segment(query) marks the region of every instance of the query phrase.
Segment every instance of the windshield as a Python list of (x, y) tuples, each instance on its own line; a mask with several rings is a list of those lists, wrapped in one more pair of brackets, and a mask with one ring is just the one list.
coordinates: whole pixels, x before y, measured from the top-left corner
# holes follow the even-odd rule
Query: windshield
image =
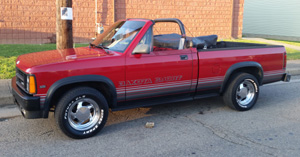
[(122, 22), (114, 28), (109, 31), (111, 32), (107, 32), (104, 34), (108, 34), (101, 40), (100, 44), (97, 44), (97, 46), (101, 46), (107, 49), (114, 51), (120, 52), (124, 52), (125, 50), (144, 25), (145, 23), (146, 22), (138, 21), (126, 21)]

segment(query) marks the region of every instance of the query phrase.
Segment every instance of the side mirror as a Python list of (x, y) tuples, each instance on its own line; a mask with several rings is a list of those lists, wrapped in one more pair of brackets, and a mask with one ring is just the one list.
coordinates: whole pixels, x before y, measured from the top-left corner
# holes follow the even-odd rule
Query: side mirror
[(180, 38), (178, 50), (180, 50), (184, 49), (185, 38)]
[(138, 44), (133, 51), (133, 54), (146, 54), (150, 53), (150, 46), (146, 44)]

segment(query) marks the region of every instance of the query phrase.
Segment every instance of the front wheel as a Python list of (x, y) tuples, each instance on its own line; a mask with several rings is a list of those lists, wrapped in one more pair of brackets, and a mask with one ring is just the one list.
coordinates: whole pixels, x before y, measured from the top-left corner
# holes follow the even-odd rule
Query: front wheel
[(99, 132), (104, 126), (106, 122), (108, 115), (108, 105), (106, 100), (104, 96), (100, 92), (95, 89), (87, 87), (79, 87), (73, 89), (69, 91), (60, 99), (55, 110), (55, 118), (58, 125), (63, 132), (68, 136), (72, 138), (87, 138), (92, 136)]
[(223, 98), (224, 102), (230, 107), (239, 111), (245, 111), (251, 109), (255, 104), (257, 100), (259, 93), (259, 85), (257, 79), (253, 75), (246, 73), (238, 73), (233, 76), (229, 83), (229, 85), (225, 91)]

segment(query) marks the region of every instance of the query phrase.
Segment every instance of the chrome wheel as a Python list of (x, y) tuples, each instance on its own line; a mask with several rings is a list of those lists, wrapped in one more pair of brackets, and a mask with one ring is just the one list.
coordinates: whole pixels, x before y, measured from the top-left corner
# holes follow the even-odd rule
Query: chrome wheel
[(238, 87), (236, 91), (236, 100), (237, 102), (240, 106), (245, 108), (254, 98), (255, 94), (255, 88), (252, 82), (252, 80), (247, 79), (243, 81)]
[(259, 82), (258, 82), (256, 77), (248, 73), (244, 73), (240, 72), (242, 73), (236, 73), (232, 76), (226, 89), (223, 95), (223, 99), (226, 104), (230, 107), (236, 110), (241, 111), (245, 111), (249, 110), (255, 105), (259, 95)]
[[(90, 129), (95, 126), (95, 124), (99, 123), (100, 124), (102, 120), (103, 115), (103, 111), (100, 111), (100, 109), (97, 103), (93, 100), (89, 98), (82, 98), (76, 101), (71, 104), (68, 110), (68, 121), (71, 127), (75, 129), (75, 130), (82, 131)], [(98, 122), (99, 120), (100, 118), (100, 122)]]

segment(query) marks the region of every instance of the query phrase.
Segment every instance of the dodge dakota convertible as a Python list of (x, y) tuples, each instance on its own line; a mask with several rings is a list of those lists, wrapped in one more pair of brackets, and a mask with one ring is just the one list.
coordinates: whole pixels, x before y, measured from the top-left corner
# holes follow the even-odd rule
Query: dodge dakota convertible
[[(250, 109), (255, 105), (259, 95), (259, 89), (261, 85), (278, 81), (290, 81), (290, 75), (286, 73), (286, 52), (284, 46), (244, 43), (218, 41), (218, 35), (191, 37), (186, 36), (184, 25), (179, 19), (167, 18), (154, 20), (144, 19), (130, 19), (118, 21), (101, 34), (87, 47), (65, 49), (32, 53), (19, 56), (16, 62), (16, 75), (12, 80), (12, 92), (15, 102), (19, 107), (22, 114), (26, 119), (43, 118), (48, 118), (49, 112), (53, 112), (57, 124), (64, 134), (72, 138), (85, 138), (93, 136), (103, 128), (107, 120), (109, 108), (114, 111), (147, 106), (193, 100), (213, 96), (222, 96), (226, 105), (238, 111), (245, 111)], [(172, 23), (178, 26), (179, 33), (165, 34), (155, 34), (154, 28), (157, 23)]]

